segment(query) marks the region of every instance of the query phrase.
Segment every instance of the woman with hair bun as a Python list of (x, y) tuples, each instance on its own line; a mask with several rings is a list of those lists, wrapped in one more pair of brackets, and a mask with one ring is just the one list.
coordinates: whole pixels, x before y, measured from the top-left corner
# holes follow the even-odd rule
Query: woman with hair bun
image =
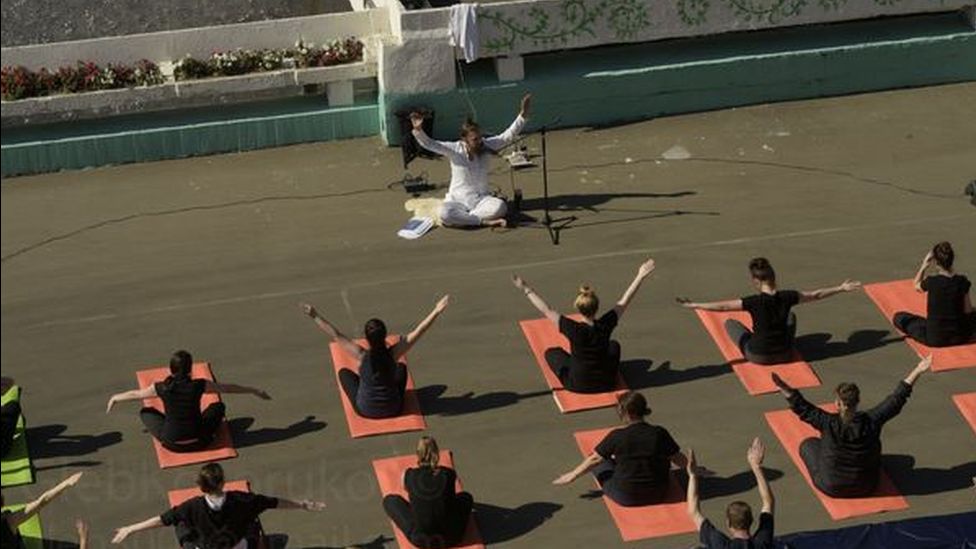
[[(938, 243), (927, 253), (915, 275), (914, 284), (917, 291), (927, 293), (927, 305), (926, 318), (907, 312), (897, 312), (892, 319), (893, 324), (900, 330), (916, 341), (931, 347), (942, 347), (966, 344), (972, 342), (976, 333), (976, 317), (969, 294), (971, 283), (966, 276), (955, 273), (953, 269), (954, 257), (954, 250), (948, 241)], [(936, 273), (926, 276), (932, 268)]]
[(392, 345), (387, 344), (387, 329), (382, 320), (374, 318), (367, 321), (364, 330), (368, 346), (364, 348), (344, 335), (327, 320), (320, 316), (311, 304), (301, 304), (302, 312), (315, 321), (318, 327), (342, 347), (345, 352), (360, 361), (359, 373), (344, 368), (339, 371), (339, 383), (358, 415), (369, 418), (386, 418), (399, 416), (402, 410), (407, 379), (406, 365), (399, 362), (446, 308), (450, 297), (445, 295), (436, 304), (433, 309), (406, 337), (402, 337)]
[(585, 285), (581, 287), (574, 301), (574, 305), (583, 318), (579, 322), (555, 312), (519, 275), (513, 275), (513, 283), (545, 317), (555, 324), (570, 343), (570, 353), (559, 347), (547, 349), (544, 355), (548, 364), (567, 390), (582, 393), (599, 393), (613, 390), (616, 386), (621, 354), (620, 344), (611, 339), (611, 334), (644, 280), (655, 270), (654, 259), (649, 259), (639, 266), (637, 275), (613, 308), (598, 318), (599, 300), (592, 288)]
[(601, 486), (603, 493), (619, 504), (625, 506), (640, 506), (661, 503), (668, 492), (671, 464), (681, 469), (687, 468), (688, 460), (668, 431), (661, 426), (650, 424), (645, 420), (651, 411), (644, 396), (637, 392), (630, 391), (620, 396), (616, 410), (624, 426), (610, 432), (577, 467), (554, 480), (552, 484), (561, 485), (569, 484), (591, 469)]

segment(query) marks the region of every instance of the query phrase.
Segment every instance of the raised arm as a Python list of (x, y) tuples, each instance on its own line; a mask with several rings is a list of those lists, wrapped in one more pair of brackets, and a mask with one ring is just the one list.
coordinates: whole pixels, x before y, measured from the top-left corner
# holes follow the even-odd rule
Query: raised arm
[(775, 500), (772, 492), (764, 473), (762, 467), (765, 451), (765, 447), (760, 439), (756, 436), (747, 452), (747, 460), (755, 477), (762, 504), (761, 512), (772, 514), (774, 511)]
[(113, 537), (112, 542), (114, 544), (120, 544), (131, 534), (164, 526), (161, 516), (155, 516), (141, 522), (122, 527), (117, 529)]
[(700, 530), (702, 525), (706, 519), (701, 512), (698, 489), (697, 463), (693, 449), (690, 449), (688, 457), (686, 461), (686, 468), (688, 476), (687, 497), (687, 512), (695, 524), (696, 529)]
[(423, 128), (423, 116), (415, 112), (410, 114), (410, 118), (412, 126), (412, 134), (420, 146), (429, 151), (444, 156), (449, 156), (457, 152), (456, 151), (453, 143), (434, 140), (426, 134)]
[(344, 335), (327, 320), (319, 315), (314, 306), (303, 302), (300, 306), (304, 314), (313, 320), (319, 328), (329, 336), (333, 341), (338, 343), (345, 352), (356, 359), (361, 359), (365, 351), (362, 347), (357, 344)]
[(906, 403), (911, 394), (913, 386), (919, 377), (931, 368), (932, 355), (930, 354), (922, 359), (896, 387), (894, 391), (880, 403), (866, 412), (870, 416), (878, 423), (883, 424), (898, 415)]
[(72, 475), (54, 487), (46, 491), (39, 497), (25, 506), (22, 510), (12, 513), (8, 518), (8, 523), (11, 529), (16, 530), (19, 526), (27, 521), (39, 512), (50, 503), (56, 499), (67, 489), (77, 484), (83, 473), (79, 472)]
[(849, 292), (859, 289), (862, 284), (858, 281), (846, 280), (839, 285), (827, 288), (822, 288), (810, 291), (803, 291), (799, 292), (799, 303), (805, 303), (821, 300), (837, 294)]
[(924, 257), (913, 279), (914, 288), (919, 292), (924, 292), (922, 285), (924, 279), (927, 271), (933, 262), (933, 252), (930, 250)]
[(818, 431), (822, 431), (828, 426), (831, 415), (806, 400), (800, 392), (790, 387), (778, 374), (772, 373), (772, 380), (782, 394), (787, 400), (792, 410), (801, 420), (817, 429)]
[(742, 310), (742, 300), (740, 299), (712, 302), (702, 302), (704, 303), (695, 302), (683, 297), (677, 297), (676, 302), (683, 307), (691, 309), (699, 309), (711, 311), (737, 311)]
[(111, 412), (115, 404), (119, 402), (124, 402), (152, 398), (157, 396), (154, 383), (142, 389), (135, 389), (112, 395), (107, 403), (106, 412), (107, 413)]
[(78, 545), (79, 549), (89, 549), (89, 527), (87, 523), (83, 520), (77, 519), (75, 524), (78, 535), (79, 540)]
[(502, 148), (509, 144), (517, 137), (524, 127), (528, 115), (532, 94), (526, 94), (522, 99), (520, 105), (520, 110), (515, 119), (506, 130), (499, 134), (484, 138), (484, 145), (493, 150), (497, 150)]
[(449, 304), (450, 298), (448, 294), (439, 299), (430, 313), (404, 338), (391, 350), (395, 359), (398, 359), (407, 353), (412, 347), (426, 332), (434, 322), (443, 312)]
[(295, 501), (282, 498), (278, 498), (278, 504), (277, 509), (288, 510), (322, 511), (326, 508), (326, 504), (324, 502), (320, 502), (309, 500), (303, 500)]
[(565, 485), (571, 483), (584, 474), (603, 461), (603, 457), (596, 452), (592, 452), (590, 455), (583, 459), (583, 461), (574, 469), (560, 476), (551, 483), (555, 485)]
[(206, 387), (207, 392), (227, 394), (247, 394), (255, 396), (265, 400), (271, 400), (271, 396), (264, 390), (252, 387), (242, 385), (227, 383), (219, 383), (207, 380)]
[(644, 280), (655, 270), (655, 263), (653, 259), (649, 259), (641, 264), (635, 277), (618, 301), (614, 309), (619, 321), (631, 301), (636, 294)]
[(558, 327), (560, 314), (554, 310), (518, 275), (513, 275), (512, 280), (516, 288), (522, 290), (531, 303), (542, 315), (553, 323)]

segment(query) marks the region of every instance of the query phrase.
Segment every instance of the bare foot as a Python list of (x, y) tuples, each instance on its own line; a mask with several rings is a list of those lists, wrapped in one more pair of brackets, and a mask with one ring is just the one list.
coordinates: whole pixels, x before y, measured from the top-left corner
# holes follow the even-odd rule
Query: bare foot
[(487, 220), (484, 222), (485, 226), (493, 228), (507, 228), (508, 226), (507, 220), (504, 217), (499, 219)]

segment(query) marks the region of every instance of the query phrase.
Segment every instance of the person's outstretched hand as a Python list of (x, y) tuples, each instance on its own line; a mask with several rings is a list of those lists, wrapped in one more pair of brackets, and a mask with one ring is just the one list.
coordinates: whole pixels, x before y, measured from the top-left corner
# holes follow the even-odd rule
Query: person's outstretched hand
[(112, 540), (112, 544), (120, 544), (130, 535), (131, 531), (128, 527), (117, 528)]
[(76, 485), (83, 476), (83, 472), (78, 472), (65, 479), (64, 483), (66, 487), (72, 487)]
[(639, 271), (640, 276), (645, 277), (651, 274), (655, 269), (655, 262), (653, 259), (649, 259), (641, 264), (638, 271)]
[(572, 483), (574, 479), (573, 472), (567, 472), (556, 479), (551, 483), (554, 485), (566, 485)]
[(520, 115), (524, 118), (528, 118), (529, 110), (531, 102), (532, 94), (528, 93), (530, 94), (525, 94), (521, 100), (520, 109)]
[(450, 295), (448, 294), (440, 298), (436, 304), (435, 307), (436, 312), (439, 313), (443, 312), (447, 307), (450, 301)]
[(922, 263), (924, 265), (927, 267), (931, 265), (934, 259), (934, 255), (932, 250), (929, 250), (924, 257)]
[(698, 467), (695, 453), (693, 449), (689, 448), (687, 457), (686, 470), (689, 476), (695, 475)]
[(755, 437), (747, 451), (747, 462), (753, 467), (759, 467), (763, 462), (765, 451), (765, 447), (759, 437)]
[(789, 396), (793, 391), (792, 387), (785, 382), (777, 373), (772, 373), (772, 382), (776, 385), (784, 396)]
[(517, 274), (512, 274), (512, 281), (516, 288), (524, 291), (526, 287), (525, 281)]
[(676, 297), (675, 302), (679, 305), (686, 308), (693, 308), (693, 302), (689, 298), (683, 297)]
[(859, 289), (862, 285), (860, 281), (853, 281), (848, 279), (841, 283), (840, 288), (846, 292), (850, 292)]
[(313, 305), (306, 303), (300, 303), (300, 307), (303, 313), (310, 318), (314, 318), (318, 316), (317, 311)]
[(412, 112), (409, 116), (413, 130), (418, 130), (422, 131), (424, 118), (420, 113), (416, 112)]
[(933, 356), (931, 353), (926, 356), (920, 360), (915, 369), (920, 373), (928, 372), (931, 368)]
[(322, 511), (326, 509), (326, 503), (322, 502), (315, 501), (309, 500), (303, 500), (300, 502), (303, 510), (310, 511)]

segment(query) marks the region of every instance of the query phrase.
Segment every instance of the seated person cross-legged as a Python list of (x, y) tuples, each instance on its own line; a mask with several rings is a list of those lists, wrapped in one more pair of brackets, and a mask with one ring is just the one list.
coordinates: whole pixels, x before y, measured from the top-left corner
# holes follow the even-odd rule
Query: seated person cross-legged
[(642, 283), (655, 269), (654, 260), (648, 260), (639, 267), (637, 275), (613, 308), (598, 318), (599, 300), (595, 292), (588, 286), (582, 286), (574, 302), (575, 307), (583, 317), (582, 321), (573, 320), (556, 312), (523, 280), (517, 275), (512, 278), (515, 286), (523, 291), (532, 304), (548, 319), (555, 324), (570, 343), (570, 353), (559, 347), (547, 349), (545, 355), (548, 365), (567, 390), (580, 393), (599, 393), (613, 390), (617, 384), (621, 353), (620, 344), (611, 339), (611, 335)]
[(415, 546), (425, 549), (441, 549), (458, 545), (463, 539), (473, 505), (473, 497), (468, 492), (456, 492), (457, 473), (451, 468), (439, 466), (439, 448), (434, 438), (425, 435), (419, 440), (416, 453), (418, 466), (404, 470), (403, 484), (410, 500), (395, 494), (386, 496), (383, 500), (384, 510), (390, 518)]
[(364, 348), (344, 335), (332, 324), (320, 315), (314, 307), (308, 304), (301, 304), (303, 312), (316, 322), (317, 326), (323, 331), (347, 353), (360, 361), (359, 374), (343, 367), (339, 372), (340, 385), (356, 412), (360, 416), (374, 419), (396, 417), (402, 412), (407, 381), (406, 365), (399, 362), (448, 306), (450, 296), (444, 296), (436, 304), (432, 311), (405, 337), (400, 338), (392, 347), (387, 342), (387, 329), (383, 321), (374, 318), (367, 321), (364, 330), (368, 348)]
[(173, 526), (182, 549), (252, 549), (260, 546), (257, 520), (263, 512), (270, 509), (320, 511), (326, 507), (324, 503), (307, 500), (296, 501), (246, 492), (224, 490), (225, 479), (222, 467), (214, 462), (202, 467), (196, 482), (203, 495), (189, 499), (157, 516), (117, 529), (112, 544), (120, 544), (134, 533), (165, 526)]
[(699, 531), (700, 541), (705, 549), (772, 549), (774, 545), (774, 498), (770, 487), (762, 469), (765, 448), (760, 439), (756, 437), (747, 452), (747, 460), (756, 480), (762, 503), (758, 526), (755, 533), (750, 533), (753, 522), (753, 511), (747, 502), (735, 501), (729, 504), (726, 509), (726, 526), (728, 534), (722, 532), (701, 514), (698, 488), (698, 469), (693, 449), (688, 452), (688, 475), (687, 502), (689, 514)]
[(113, 395), (108, 402), (106, 412), (110, 412), (116, 403), (157, 397), (162, 400), (165, 412), (149, 406), (141, 408), (140, 417), (147, 431), (167, 449), (174, 452), (192, 452), (202, 450), (211, 444), (225, 416), (225, 405), (221, 402), (214, 402), (201, 412), (201, 399), (205, 393), (236, 394), (251, 394), (267, 401), (271, 398), (265, 391), (241, 385), (214, 382), (209, 380), (192, 378), (193, 357), (188, 351), (181, 350), (174, 353), (170, 360), (170, 374), (165, 380), (142, 389), (133, 390)]
[[(944, 241), (935, 245), (923, 260), (914, 278), (914, 284), (917, 291), (927, 293), (926, 318), (907, 312), (897, 312), (892, 319), (893, 325), (913, 339), (929, 347), (944, 347), (967, 344), (976, 341), (976, 316), (969, 293), (971, 283), (967, 277), (953, 271), (954, 251), (950, 243)], [(932, 269), (936, 270), (935, 274), (925, 275)]]
[(787, 399), (793, 412), (803, 421), (821, 433), (820, 438), (808, 438), (801, 443), (799, 452), (814, 485), (825, 494), (837, 498), (854, 498), (868, 496), (875, 491), (880, 478), (882, 449), (881, 432), (884, 425), (899, 414), (911, 394), (915, 380), (931, 368), (931, 355), (920, 361), (916, 367), (902, 380), (891, 394), (875, 407), (864, 411), (858, 409), (860, 394), (858, 386), (852, 383), (841, 383), (837, 388), (835, 401), (838, 413), (828, 413), (805, 399), (799, 391), (790, 387), (777, 375), (773, 373), (773, 380)]
[(699, 303), (683, 298), (677, 298), (678, 303), (687, 308), (715, 311), (747, 311), (751, 317), (753, 326), (751, 331), (738, 320), (730, 319), (726, 321), (725, 328), (729, 337), (739, 348), (746, 360), (756, 364), (770, 365), (791, 362), (794, 358), (794, 345), (796, 330), (796, 318), (791, 309), (795, 305), (820, 300), (844, 292), (849, 292), (860, 288), (860, 282), (846, 280), (838, 286), (810, 291), (781, 290), (777, 288), (775, 271), (766, 258), (759, 257), (750, 260), (749, 269), (752, 281), (759, 293), (733, 300)]
[(668, 431), (663, 427), (650, 424), (645, 419), (650, 413), (645, 397), (638, 392), (627, 392), (619, 398), (618, 413), (625, 426), (612, 431), (598, 444), (593, 453), (585, 458), (577, 467), (554, 480), (552, 484), (561, 485), (569, 484), (587, 472), (592, 470), (601, 486), (603, 493), (621, 506), (637, 506), (650, 505), (662, 502), (668, 493), (671, 464), (683, 469), (687, 466), (686, 458)]

